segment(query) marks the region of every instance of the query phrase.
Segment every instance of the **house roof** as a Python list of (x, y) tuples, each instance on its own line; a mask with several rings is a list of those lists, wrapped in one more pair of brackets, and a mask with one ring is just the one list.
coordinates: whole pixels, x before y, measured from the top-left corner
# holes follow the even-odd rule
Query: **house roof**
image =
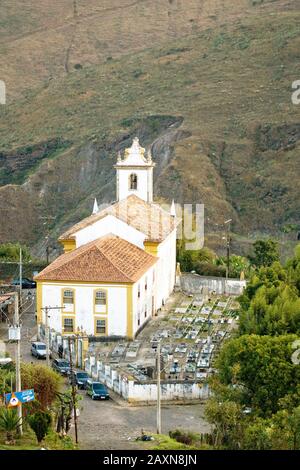
[(66, 281), (107, 282), (130, 283), (137, 282), (144, 273), (157, 262), (157, 258), (149, 254), (143, 250), (123, 239), (111, 234), (98, 239), (60, 256), (35, 277), (35, 281)]
[(153, 203), (148, 203), (135, 195), (131, 195), (126, 198), (106, 208), (101, 211), (86, 218), (73, 226), (60, 236), (59, 241), (75, 238), (75, 234), (79, 231), (93, 224), (108, 215), (112, 215), (126, 223), (137, 230), (145, 234), (147, 241), (152, 241), (161, 242), (175, 229), (179, 221), (158, 205)]

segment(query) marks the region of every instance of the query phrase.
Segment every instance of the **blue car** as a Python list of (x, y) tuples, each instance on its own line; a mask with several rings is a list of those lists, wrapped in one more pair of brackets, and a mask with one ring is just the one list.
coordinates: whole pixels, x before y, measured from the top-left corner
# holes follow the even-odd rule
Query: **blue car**
[(78, 371), (74, 371), (70, 377), (70, 383), (75, 385), (80, 389), (85, 389), (86, 387), (87, 382), (89, 378), (88, 374), (85, 372)]
[(93, 380), (89, 379), (86, 384), (87, 395), (88, 395), (94, 400), (108, 400), (109, 398), (109, 394), (107, 389), (105, 385), (99, 382), (94, 382)]

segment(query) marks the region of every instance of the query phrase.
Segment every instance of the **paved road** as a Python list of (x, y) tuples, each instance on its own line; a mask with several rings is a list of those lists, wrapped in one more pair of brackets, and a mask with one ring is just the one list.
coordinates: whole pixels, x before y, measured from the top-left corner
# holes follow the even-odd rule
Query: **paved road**
[[(120, 398), (116, 403), (113, 399), (108, 401), (94, 401), (87, 397), (84, 392), (80, 392), (83, 398), (80, 404), (81, 410), (78, 426), (79, 428), (79, 444), (81, 449), (106, 450), (117, 450), (138, 449), (141, 445), (134, 439), (141, 435), (141, 431), (156, 433), (156, 406), (130, 406)], [(168, 405), (162, 406), (162, 432), (167, 434), (170, 430), (178, 428), (195, 432), (208, 432), (210, 428), (203, 418), (204, 405), (199, 404), (194, 405)]]

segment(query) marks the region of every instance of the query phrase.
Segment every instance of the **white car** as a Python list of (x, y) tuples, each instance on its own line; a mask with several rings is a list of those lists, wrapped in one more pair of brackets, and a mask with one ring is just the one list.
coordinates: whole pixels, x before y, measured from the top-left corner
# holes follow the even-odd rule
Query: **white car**
[(31, 346), (31, 354), (38, 359), (46, 359), (46, 344), (42, 342), (33, 342)]

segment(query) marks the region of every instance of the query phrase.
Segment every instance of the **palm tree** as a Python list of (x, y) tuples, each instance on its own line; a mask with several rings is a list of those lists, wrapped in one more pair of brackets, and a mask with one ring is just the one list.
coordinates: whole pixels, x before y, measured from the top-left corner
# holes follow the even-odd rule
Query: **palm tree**
[(19, 418), (17, 413), (15, 409), (13, 408), (9, 408), (3, 407), (0, 411), (0, 429), (4, 430), (6, 432), (7, 440), (6, 444), (14, 444), (14, 433), (19, 425), (20, 423), (21, 418)]

